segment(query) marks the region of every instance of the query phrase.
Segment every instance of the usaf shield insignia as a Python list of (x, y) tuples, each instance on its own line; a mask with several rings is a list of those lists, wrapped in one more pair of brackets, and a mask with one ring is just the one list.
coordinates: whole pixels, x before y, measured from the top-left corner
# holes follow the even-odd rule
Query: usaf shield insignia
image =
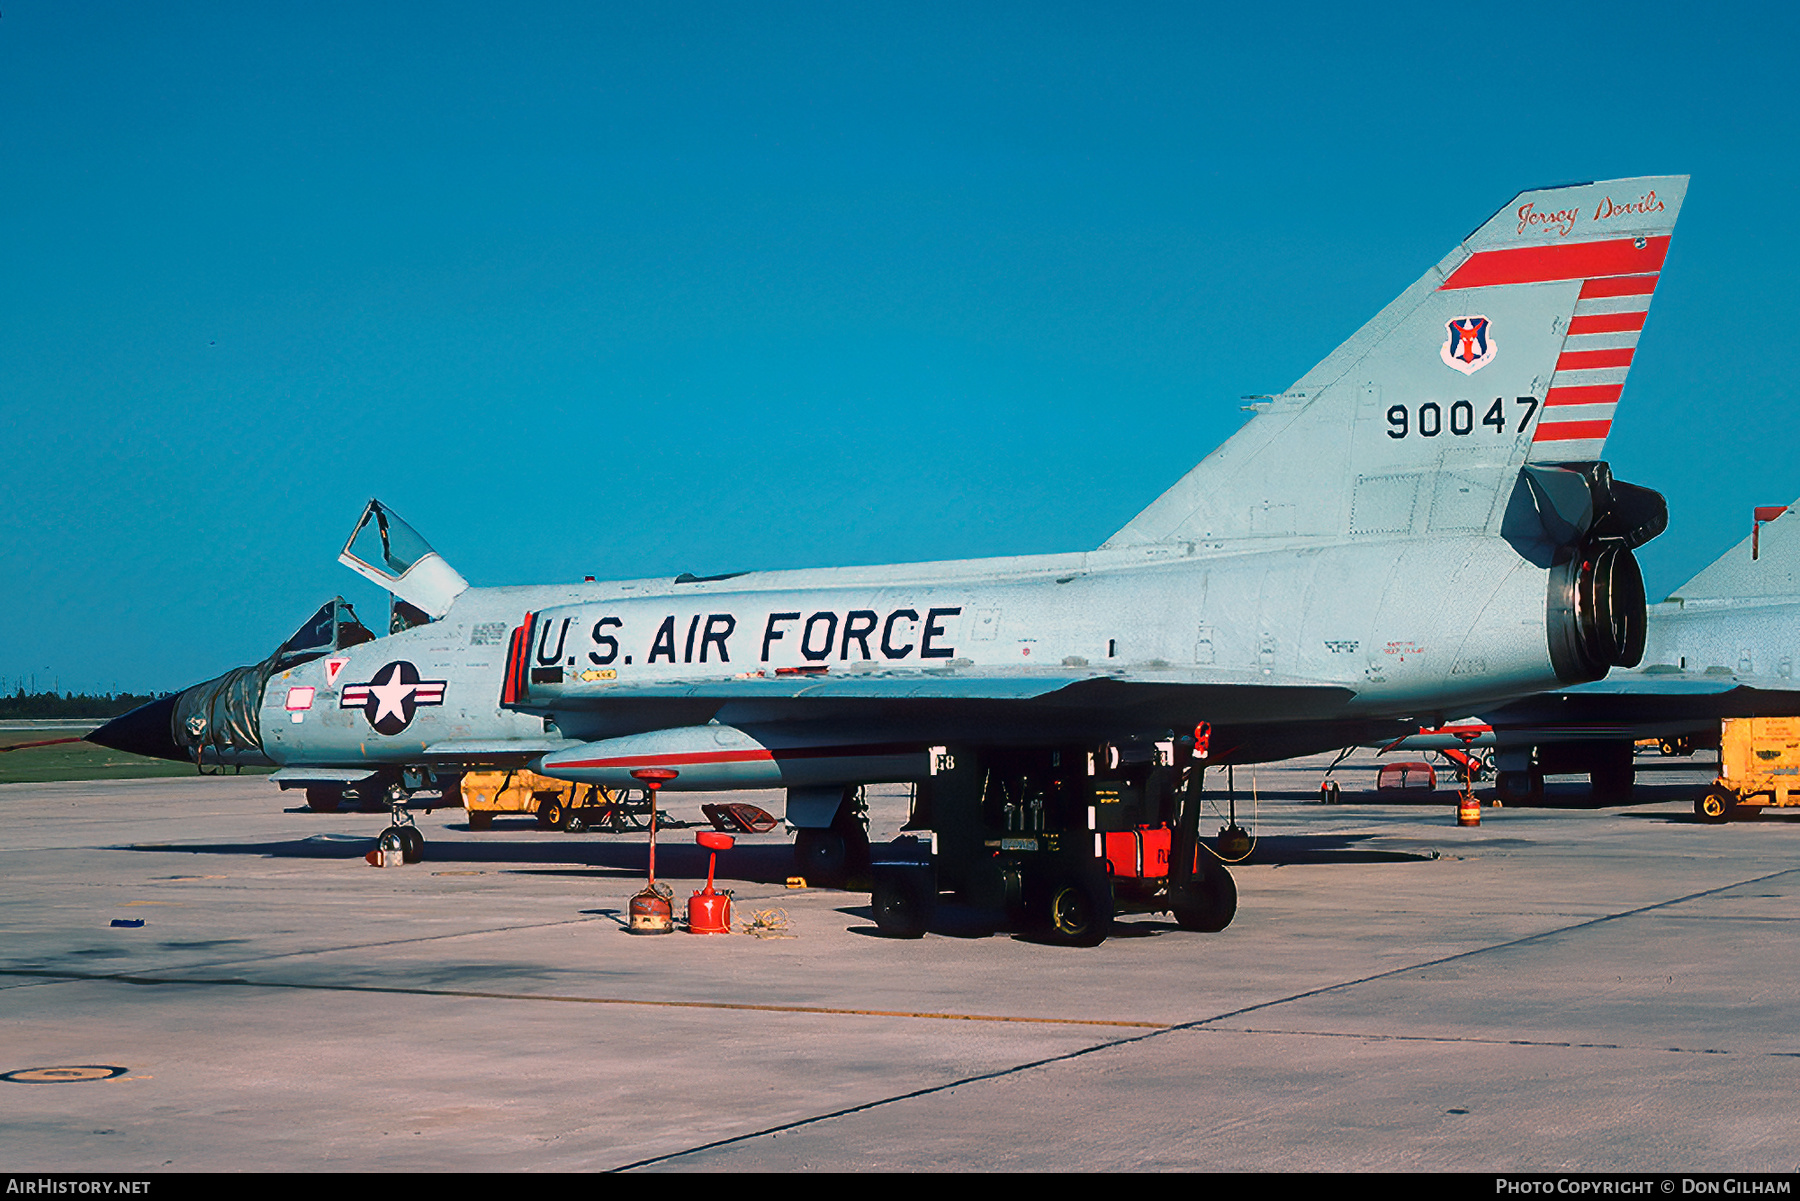
[(1447, 321), (1448, 336), (1440, 351), (1440, 356), (1446, 365), (1469, 376), (1492, 361), (1498, 347), (1490, 335), (1489, 320), (1484, 316), (1463, 316)]

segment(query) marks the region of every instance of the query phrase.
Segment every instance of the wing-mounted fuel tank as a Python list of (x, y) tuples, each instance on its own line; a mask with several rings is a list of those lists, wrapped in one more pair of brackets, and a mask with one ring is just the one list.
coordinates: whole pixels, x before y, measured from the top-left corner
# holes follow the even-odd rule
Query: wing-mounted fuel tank
[(1644, 581), (1633, 551), (1667, 528), (1667, 506), (1660, 492), (1614, 479), (1605, 461), (1528, 465), (1524, 466), (1502, 531), (1527, 559), (1549, 568), (1546, 629), (1550, 659), (1558, 678), (1567, 685), (1602, 679), (1611, 667), (1636, 667), (1643, 655), (1648, 624)]

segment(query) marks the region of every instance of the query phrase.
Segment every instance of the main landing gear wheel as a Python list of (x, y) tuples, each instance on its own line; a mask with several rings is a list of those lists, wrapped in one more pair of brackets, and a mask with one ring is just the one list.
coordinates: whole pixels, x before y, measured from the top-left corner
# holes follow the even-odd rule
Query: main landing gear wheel
[(1191, 885), (1180, 888), (1171, 897), (1172, 909), (1177, 922), (1182, 929), (1199, 932), (1217, 932), (1226, 928), (1234, 918), (1237, 905), (1237, 893), (1234, 880), (1223, 865), (1210, 861), (1210, 856), (1202, 850), (1197, 871)]
[(1721, 824), (1729, 820), (1733, 807), (1731, 798), (1717, 790), (1710, 790), (1694, 801), (1694, 810), (1698, 819), (1709, 824)]
[(1609, 747), (1590, 770), (1590, 796), (1595, 803), (1609, 805), (1629, 804), (1632, 798), (1634, 778), (1633, 747), (1629, 742)]
[(1534, 771), (1501, 771), (1496, 778), (1496, 791), (1502, 801), (1512, 803), (1542, 800), (1543, 780), (1542, 774)]
[(844, 836), (832, 829), (801, 828), (797, 833), (795, 845), (795, 860), (798, 871), (810, 884), (836, 888), (844, 880), (848, 856), (848, 848)]
[(893, 937), (913, 939), (922, 937), (929, 927), (936, 906), (935, 873), (928, 868), (910, 868), (888, 869), (876, 868), (872, 885), (872, 906), (877, 924), (883, 934)]
[(343, 789), (325, 785), (308, 785), (305, 790), (305, 796), (308, 807), (314, 812), (325, 813), (337, 813), (343, 799)]

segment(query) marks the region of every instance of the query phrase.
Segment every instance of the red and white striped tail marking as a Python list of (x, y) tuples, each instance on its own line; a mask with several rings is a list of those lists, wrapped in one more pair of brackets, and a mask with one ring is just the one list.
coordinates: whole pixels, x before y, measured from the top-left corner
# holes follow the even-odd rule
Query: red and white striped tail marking
[(1616, 239), (1536, 247), (1514, 247), (1475, 253), (1452, 273), (1439, 290), (1582, 280), (1582, 284), (1535, 430), (1528, 461), (1576, 461), (1600, 458), (1671, 239), (1667, 236)]

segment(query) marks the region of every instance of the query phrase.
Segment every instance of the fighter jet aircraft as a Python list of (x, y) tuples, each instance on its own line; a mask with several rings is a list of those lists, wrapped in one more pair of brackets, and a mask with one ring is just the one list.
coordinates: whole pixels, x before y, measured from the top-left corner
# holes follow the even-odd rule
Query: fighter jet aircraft
[(104, 745), (223, 763), (255, 756), (280, 765), (277, 782), (317, 789), (382, 785), (399, 799), (440, 773), (511, 762), (560, 779), (626, 787), (646, 768), (677, 773), (664, 790), (784, 787), (803, 871), (839, 868), (856, 851), (858, 786), (897, 780), (915, 785), (913, 852), (877, 855), (875, 909), (884, 930), (916, 934), (942, 886), (994, 902), (1057, 940), (1094, 941), (1118, 909), (1172, 910), (1183, 927), (1221, 929), (1236, 907), (1230, 875), (1195, 845), (1204, 766), (1284, 758), (1603, 676), (1643, 655), (1646, 601), (1633, 551), (1667, 524), (1659, 494), (1614, 480), (1601, 455), (1685, 192), (1687, 178), (1655, 176), (1522, 192), (1283, 394), (1258, 403), (1243, 427), (1096, 550), (1017, 558), (475, 589), (382, 504), (371, 502), (341, 558), (396, 597), (388, 635), (374, 638), (335, 601), (269, 660), (132, 713), (92, 735)]
[(1634, 778), (1633, 747), (1638, 740), (1657, 739), (1673, 752), (1717, 745), (1722, 717), (1800, 716), (1800, 682), (1794, 679), (1794, 662), (1800, 655), (1800, 518), (1793, 514), (1798, 505), (1757, 508), (1750, 535), (1660, 603), (1649, 607), (1645, 653), (1641, 665), (1602, 680), (1526, 697), (1441, 729), (1415, 734), (1390, 744), (1391, 749), (1446, 750), (1493, 747), (1499, 795), (1505, 800), (1525, 800), (1541, 795), (1546, 774), (1587, 772), (1595, 801), (1615, 804), (1629, 799)]

